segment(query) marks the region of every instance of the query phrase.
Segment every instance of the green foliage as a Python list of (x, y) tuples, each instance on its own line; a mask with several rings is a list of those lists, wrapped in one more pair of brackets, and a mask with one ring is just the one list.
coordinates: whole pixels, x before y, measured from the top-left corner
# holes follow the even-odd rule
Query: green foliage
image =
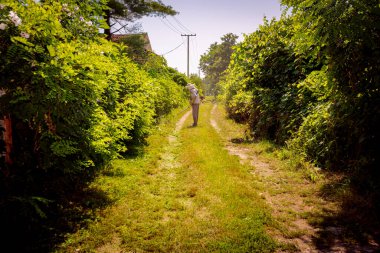
[(126, 52), (129, 58), (133, 60), (135, 62), (139, 64), (144, 64), (147, 60), (149, 56), (149, 51), (145, 48), (147, 43), (144, 38), (145, 34), (132, 34), (120, 39), (118, 42), (126, 45)]
[[(104, 22), (98, 18), (105, 6), (103, 1), (83, 1), (77, 5), (75, 1), (20, 1), (5, 0), (0, 6), (0, 37), (0, 66), (1, 78), (0, 89), (6, 93), (0, 97), (1, 115), (10, 115), (12, 120), (13, 136), (12, 164), (5, 165), (3, 160), (0, 165), (0, 187), (3, 191), (0, 196), (0, 206), (4, 214), (8, 211), (16, 217), (18, 213), (12, 211), (17, 203), (26, 203), (21, 207), (37, 211), (26, 211), (25, 219), (7, 223), (12, 228), (8, 233), (10, 237), (14, 236), (11, 231), (22, 230), (26, 232), (38, 228), (37, 223), (46, 215), (48, 217), (54, 214), (54, 208), (58, 208), (60, 200), (77, 187), (84, 185), (103, 165), (131, 149), (137, 144), (142, 144), (159, 117), (163, 116), (182, 103), (185, 94), (183, 88), (173, 81), (172, 74), (160, 57), (152, 55), (146, 61), (144, 66), (140, 66), (130, 60), (126, 53), (126, 47), (104, 40), (97, 32)], [(53, 208), (45, 208), (44, 199), (54, 200)], [(6, 166), (10, 174), (2, 173)], [(35, 219), (28, 219), (28, 215), (35, 215)], [(1, 215), (1, 222), (8, 217)]]
[(292, 138), (287, 142), (290, 148), (300, 153), (305, 157), (307, 157), (319, 166), (328, 166), (335, 160), (334, 156), (329, 156), (329, 151), (338, 148), (334, 146), (335, 137), (330, 127), (334, 120), (333, 116), (331, 115), (332, 103), (328, 100), (332, 97), (332, 92), (326, 72), (327, 68), (325, 67), (321, 70), (312, 72), (302, 81), (296, 84), (298, 91), (298, 100), (303, 100), (306, 105), (301, 125), (293, 133)]
[(236, 66), (231, 66), (228, 70), (225, 78), (220, 82), (224, 88), (224, 98), (226, 105), (228, 116), (238, 122), (247, 123), (250, 116), (252, 96), (251, 92), (245, 89), (243, 84), (244, 80), (243, 72), (239, 71)]
[[(1, 99), (6, 112), (23, 122), (27, 122), (29, 130), (35, 131), (36, 135), (31, 140), (34, 144), (34, 151), (44, 149), (40, 156), (51, 155), (61, 157), (82, 153), (85, 157), (91, 158), (91, 152), (98, 154), (108, 154), (109, 158), (116, 157), (118, 152), (126, 150), (125, 141), (132, 139), (142, 140), (148, 133), (155, 117), (165, 114), (180, 104), (183, 93), (181, 88), (173, 81), (165, 63), (159, 56), (151, 55), (144, 66), (146, 72), (134, 64), (124, 54), (125, 48), (106, 41), (94, 36), (98, 30), (95, 25), (87, 23), (85, 17), (76, 17), (83, 13), (79, 7), (55, 2), (36, 3), (32, 1), (28, 2), (28, 8), (10, 1), (2, 10), (2, 20), (6, 18), (6, 14), (12, 10), (22, 17), (22, 25), (18, 27), (11, 27), (2, 31), (4, 40), (1, 49), (8, 57), (2, 58), (2, 78), (1, 88), (6, 90), (6, 95)], [(80, 37), (77, 37), (77, 30), (71, 30), (80, 25), (88, 30), (80, 30)], [(28, 36), (16, 36), (20, 30), (27, 32)], [(28, 12), (34, 12), (33, 18)], [(54, 162), (49, 167), (55, 167)]]
[(289, 137), (291, 132), (298, 127), (309, 101), (300, 98), (308, 94), (298, 94), (296, 83), (304, 78), (310, 71), (318, 66), (317, 62), (311, 60), (307, 55), (300, 53), (296, 54), (291, 39), (294, 33), (292, 19), (283, 17), (280, 21), (265, 21), (258, 31), (246, 36), (244, 40), (235, 47), (235, 51), (231, 57), (231, 61), (224, 84), (226, 91), (227, 108), (231, 117), (249, 123), (254, 137), (271, 139), (278, 143), (284, 143)]
[(140, 1), (142, 0), (103, 0), (107, 7), (104, 13), (104, 18), (108, 25), (105, 30), (105, 35), (106, 33), (109, 40), (111, 37), (111, 28), (116, 24), (120, 24), (119, 21), (124, 21), (124, 25), (116, 31), (112, 31), (113, 34), (123, 29), (128, 31), (128, 24), (132, 22), (145, 16), (157, 16), (174, 15), (178, 13), (170, 6), (166, 5), (160, 0)]
[(180, 82), (176, 82), (176, 77), (181, 75), (179, 72), (167, 66), (166, 60), (161, 56), (150, 53), (147, 62), (143, 66), (143, 67), (155, 81), (158, 84), (155, 90), (157, 95), (157, 99), (155, 101), (155, 114), (156, 118), (159, 118), (169, 113), (169, 112), (185, 103), (186, 94), (183, 88), (183, 84)]
[(178, 72), (176, 69), (168, 67), (168, 71), (171, 73), (172, 79), (175, 82), (179, 85), (185, 87), (187, 85), (188, 81), (188, 79), (185, 74)]
[(332, 116), (330, 113), (331, 108), (331, 104), (327, 103), (324, 103), (314, 108), (313, 112), (305, 118), (298, 130), (293, 137), (289, 142), (289, 147), (294, 150), (298, 150), (302, 152), (301, 154), (307, 157), (316, 159), (313, 161), (330, 161), (334, 158), (326, 156), (333, 147), (334, 143), (334, 139), (331, 132), (329, 135), (326, 130), (329, 129), (329, 124), (332, 120)]
[(237, 36), (231, 33), (225, 35), (221, 38), (222, 42), (220, 44), (216, 43), (216, 42), (212, 44), (207, 52), (201, 56), (200, 63), (200, 67), (205, 75), (205, 82), (207, 86), (206, 93), (208, 95), (212, 95), (217, 96), (220, 92), (220, 86), (217, 85), (223, 73), (227, 68), (229, 64), (231, 55), (233, 51), (232, 47), (236, 44)]
[(171, 15), (175, 15), (176, 11), (173, 10), (171, 6), (164, 5), (161, 1), (150, 1), (130, 0), (126, 0), (120, 1), (112, 0), (108, 2), (108, 6), (112, 9), (114, 14), (114, 18), (132, 20), (146, 16), (152, 15), (154, 16)]
[[(293, 14), (298, 23), (297, 38), (307, 37), (296, 45), (300, 48), (305, 47), (311, 42), (315, 44), (315, 54), (326, 55), (327, 81), (331, 91), (329, 99), (331, 120), (324, 132), (332, 138), (333, 145), (325, 151), (322, 157), (331, 157), (327, 160), (317, 159), (321, 164), (332, 166), (346, 165), (350, 168), (358, 168), (373, 167), (378, 156), (376, 149), (379, 138), (377, 128), (380, 118), (379, 95), (379, 68), (380, 64), (379, 60), (380, 48), (378, 42), (380, 38), (379, 21), (380, 7), (377, 0), (363, 1), (287, 1), (282, 2), (293, 8)], [(308, 36), (303, 36), (306, 29)]]
[(371, 175), (370, 184), (373, 190), (380, 189), (372, 179), (378, 178), (378, 170), (374, 169), (379, 163), (377, 145), (379, 138), (378, 130), (380, 110), (379, 104), (380, 94), (379, 62), (380, 46), (379, 18), (380, 8), (377, 1), (337, 1), (283, 0), (282, 3), (292, 8), (292, 15), (284, 16), (278, 21), (267, 21), (255, 32), (244, 37), (244, 41), (235, 46), (227, 73), (221, 82), (224, 87), (227, 109), (231, 118), (248, 123), (254, 137), (269, 139), (281, 144), (287, 143), (295, 152), (302, 154), (309, 160), (320, 166), (332, 169), (348, 169), (357, 173), (365, 172)]
[[(345, 223), (347, 214), (355, 213), (354, 226), (368, 232), (368, 226), (358, 226), (357, 217), (370, 217), (370, 227), (378, 227), (375, 213), (379, 213), (380, 208), (378, 201), (380, 194), (379, 168), (380, 162), (378, 149), (380, 117), (380, 28), (380, 6), (377, 0), (362, 1), (358, 0), (339, 1), (335, 0), (322, 1), (312, 0), (282, 0), (292, 11), (291, 15), (282, 17), (279, 21), (266, 22), (255, 32), (245, 37), (243, 42), (236, 45), (226, 76), (222, 82), (224, 88), (227, 108), (230, 117), (248, 123), (254, 137), (268, 139), (278, 144), (287, 144), (293, 153), (302, 155), (302, 161), (333, 171), (344, 170), (350, 181), (351, 191), (361, 196), (366, 204), (356, 204), (355, 200), (346, 197), (343, 210)], [(313, 181), (318, 177), (313, 171), (307, 172), (309, 166), (299, 168), (309, 174), (308, 178)]]

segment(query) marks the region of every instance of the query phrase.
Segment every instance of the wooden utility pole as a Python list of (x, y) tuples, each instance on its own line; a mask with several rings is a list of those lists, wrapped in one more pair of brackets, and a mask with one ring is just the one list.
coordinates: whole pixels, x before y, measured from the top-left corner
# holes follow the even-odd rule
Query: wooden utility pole
[(187, 38), (187, 75), (189, 78), (189, 37), (192, 36), (196, 36), (196, 34), (181, 34), (181, 36), (186, 36)]

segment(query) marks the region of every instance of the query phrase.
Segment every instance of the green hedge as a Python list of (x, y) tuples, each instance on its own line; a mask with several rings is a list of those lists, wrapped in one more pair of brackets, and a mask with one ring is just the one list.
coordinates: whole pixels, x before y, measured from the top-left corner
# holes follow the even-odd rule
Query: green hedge
[[(160, 57), (152, 55), (143, 67), (131, 61), (127, 56), (125, 46), (106, 41), (98, 33), (99, 27), (104, 27), (104, 22), (100, 17), (107, 1), (37, 1), (30, 0), (22, 1), (4, 0), (0, 6), (0, 66), (1, 78), (0, 89), (7, 93), (0, 98), (1, 115), (10, 115), (12, 120), (13, 136), (12, 164), (0, 163), (0, 219), (3, 229), (14, 227), (17, 231), (29, 230), (46, 218), (60, 205), (60, 199), (78, 187), (83, 186), (95, 173), (112, 159), (120, 156), (137, 144), (142, 144), (159, 119), (184, 102), (186, 94), (182, 86), (173, 81), (173, 72)], [(18, 212), (11, 211), (21, 207), (22, 211)], [(154, 69), (162, 71), (154, 74)]]
[(235, 47), (226, 78), (222, 83), (225, 89), (226, 104), (230, 117), (247, 122), (254, 137), (268, 139), (280, 144), (288, 144), (295, 152), (303, 154), (307, 159), (324, 168), (350, 170), (377, 173), (375, 167), (379, 163), (377, 146), (379, 135), (375, 125), (379, 125), (379, 82), (379, 29), (375, 24), (380, 7), (373, 2), (372, 4), (355, 1), (351, 3), (331, 1), (331, 7), (325, 8), (328, 2), (298, 1), (283, 1), (294, 7), (292, 15), (284, 16), (279, 20), (265, 21), (257, 31), (245, 36), (244, 40)]

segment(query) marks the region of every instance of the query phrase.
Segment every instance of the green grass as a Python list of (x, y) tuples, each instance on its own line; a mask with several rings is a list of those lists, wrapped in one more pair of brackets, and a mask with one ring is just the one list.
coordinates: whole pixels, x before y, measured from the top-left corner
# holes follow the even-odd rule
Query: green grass
[[(107, 205), (97, 205), (104, 209), (92, 210), (97, 216), (76, 232), (66, 236), (66, 241), (55, 251), (60, 252), (253, 252), (300, 252), (308, 250), (296, 244), (294, 239), (309, 238), (316, 238), (326, 244), (324, 239), (333, 236), (323, 227), (338, 226), (339, 212), (337, 197), (347, 195), (347, 182), (337, 176), (332, 177), (318, 170), (305, 161), (300, 156), (267, 141), (251, 142), (244, 137), (245, 127), (227, 119), (224, 109), (209, 102), (201, 104), (199, 126), (194, 128), (189, 127), (192, 123), (191, 116), (185, 121), (182, 130), (174, 132), (176, 124), (185, 112), (178, 110), (159, 125), (153, 135), (148, 138), (148, 144), (143, 154), (132, 158), (116, 160), (89, 187), (109, 201)], [(231, 146), (245, 152), (249, 159), (239, 161), (239, 156), (229, 154), (226, 148)], [(307, 223), (319, 228), (322, 232), (314, 235)], [(217, 124), (217, 130), (210, 124), (210, 119)], [(352, 238), (345, 234), (343, 240)]]
[[(259, 191), (263, 192), (262, 198), (271, 204), (273, 225), (268, 227), (268, 232), (276, 239), (283, 242), (280, 246), (280, 250), (287, 252), (309, 250), (300, 245), (295, 245), (293, 239), (307, 236), (314, 241), (316, 245), (309, 244), (308, 246), (314, 247), (323, 245), (326, 249), (344, 246), (347, 251), (353, 248), (369, 247), (373, 251), (377, 246), (373, 242), (374, 235), (378, 233), (378, 226), (371, 224), (376, 224), (378, 216), (369, 207), (371, 206), (365, 196), (358, 195), (350, 189), (349, 175), (342, 173), (332, 173), (315, 167), (301, 156), (284, 147), (278, 146), (266, 141), (248, 141), (244, 136), (244, 126), (226, 119), (226, 113), (219, 104), (212, 117), (222, 130), (224, 142), (230, 145), (236, 140), (243, 140), (233, 146), (246, 150), (245, 154), (251, 156), (251, 161), (257, 160), (268, 165), (269, 169), (252, 167), (251, 172), (261, 174), (256, 179)], [(336, 227), (344, 232), (338, 235), (330, 231), (331, 227)], [(310, 224), (320, 232), (315, 233), (305, 224)], [(367, 235), (364, 231), (369, 231)]]
[(181, 157), (182, 164), (189, 171), (190, 179), (204, 190), (197, 195), (194, 201), (203, 201), (203, 208), (207, 208), (214, 217), (215, 223), (209, 225), (214, 228), (214, 233), (218, 240), (209, 242), (211, 248), (218, 251), (235, 252), (268, 252), (274, 249), (275, 245), (272, 239), (267, 236), (264, 228), (272, 221), (265, 206), (261, 198), (256, 192), (255, 182), (252, 175), (248, 173), (248, 168), (240, 164), (237, 157), (229, 155), (217, 133), (210, 125), (207, 121), (210, 117), (209, 113), (211, 105), (207, 103), (201, 110), (202, 118), (197, 128), (187, 128), (182, 132), (183, 146), (183, 153)]
[(98, 212), (98, 219), (75, 233), (67, 235), (66, 241), (58, 248), (57, 252), (149, 252), (273, 252), (277, 246), (273, 239), (266, 234), (266, 227), (272, 225), (272, 219), (263, 200), (257, 193), (254, 177), (246, 166), (240, 164), (237, 157), (229, 155), (223, 146), (223, 142), (209, 123), (211, 104), (201, 104), (199, 127), (187, 128), (191, 123), (191, 117), (186, 121), (183, 129), (176, 135), (177, 139), (169, 143), (168, 135), (172, 133), (180, 114), (176, 114), (158, 127), (156, 132), (148, 140), (149, 145), (146, 149), (144, 155), (130, 159), (114, 161), (111, 167), (90, 186), (104, 191), (115, 204)]

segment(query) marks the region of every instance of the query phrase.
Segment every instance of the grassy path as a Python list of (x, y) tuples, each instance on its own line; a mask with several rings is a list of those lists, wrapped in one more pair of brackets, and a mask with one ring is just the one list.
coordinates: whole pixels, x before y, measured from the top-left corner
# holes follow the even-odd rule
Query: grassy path
[(195, 128), (190, 128), (191, 120), (188, 113), (175, 124), (170, 122), (159, 129), (157, 133), (149, 138), (149, 145), (144, 156), (128, 160), (119, 160), (114, 162), (113, 167), (98, 179), (93, 186), (101, 189), (115, 201), (113, 205), (99, 212), (99, 220), (67, 237), (66, 241), (57, 252), (272, 252), (278, 245), (267, 235), (265, 227), (271, 225), (271, 219), (265, 203), (257, 193), (254, 176), (248, 172), (249, 167), (241, 164), (238, 157), (229, 155), (220, 136), (208, 121), (213, 104), (206, 104), (201, 107), (200, 125)]
[(333, 222), (321, 224), (339, 211), (337, 203), (327, 197), (323, 197), (325, 185), (334, 181), (296, 159), (288, 152), (265, 142), (253, 143), (245, 143), (243, 137), (244, 129), (226, 118), (221, 106), (210, 103), (206, 103), (201, 106), (199, 127), (188, 127), (192, 124), (189, 111), (175, 114), (160, 125), (149, 139), (144, 155), (124, 160), (116, 160), (89, 188), (106, 195), (112, 204), (105, 208), (97, 211), (98, 218), (76, 232), (67, 236), (65, 241), (55, 252), (256, 252), (374, 252), (380, 246), (374, 242), (366, 248), (360, 245), (345, 234), (343, 229)]

